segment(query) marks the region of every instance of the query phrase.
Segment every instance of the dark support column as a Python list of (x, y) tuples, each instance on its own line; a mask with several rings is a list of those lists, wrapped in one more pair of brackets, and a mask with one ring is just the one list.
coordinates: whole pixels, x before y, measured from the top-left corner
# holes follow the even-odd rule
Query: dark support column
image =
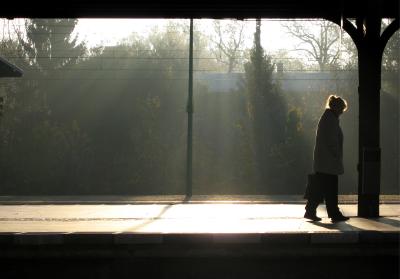
[(186, 199), (189, 199), (192, 195), (192, 142), (193, 138), (192, 134), (193, 124), (193, 19), (190, 19), (189, 55), (189, 74), (188, 95), (187, 110), (188, 116), (188, 120), (187, 143), (187, 159), (186, 188)]
[(347, 19), (338, 16), (329, 18), (328, 19), (343, 27), (346, 32), (350, 35), (357, 47), (358, 53), (359, 77), (359, 160), (357, 168), (358, 170), (358, 216), (367, 218), (379, 217), (380, 172), (381, 168), (380, 129), (380, 100), (382, 55), (386, 45), (391, 36), (400, 28), (400, 18), (395, 18), (381, 34), (381, 26), (380, 1), (365, 1), (366, 15), (356, 18), (356, 27)]
[(396, 18), (390, 24), (381, 34), (381, 19), (379, 11), (379, 2), (374, 2), (368, 1), (368, 14), (363, 18), (356, 19), (357, 29), (356, 31), (348, 24), (348, 30), (357, 46), (359, 63), (359, 159), (358, 170), (359, 174), (358, 179), (358, 216), (363, 217), (379, 217), (379, 201), (381, 169), (380, 128), (380, 101), (382, 56), (386, 45), (391, 36), (400, 28), (400, 19)]
[(373, 44), (363, 44), (359, 49), (359, 150), (358, 179), (358, 216), (363, 217), (379, 217), (379, 211), (380, 175), (381, 160), (380, 153), (380, 97), (381, 75), (381, 54), (375, 49)]
[(379, 217), (380, 172), (381, 165), (380, 146), (380, 100), (381, 78), (381, 62), (383, 50), (380, 44), (381, 23), (380, 8), (376, 1), (367, 1), (367, 15), (363, 18), (358, 18), (356, 22), (360, 36), (359, 40), (356, 44), (358, 49), (359, 81), (359, 150), (358, 177), (358, 216), (363, 217)]

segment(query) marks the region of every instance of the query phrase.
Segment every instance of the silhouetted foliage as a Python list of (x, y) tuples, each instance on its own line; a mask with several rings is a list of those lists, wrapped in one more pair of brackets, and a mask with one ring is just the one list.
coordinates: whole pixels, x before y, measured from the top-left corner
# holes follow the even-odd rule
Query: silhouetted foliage
[(280, 146), (284, 143), (285, 139), (286, 112), (287, 110), (285, 102), (279, 88), (272, 82), (272, 73), (275, 67), (271, 62), (271, 57), (265, 54), (260, 41), (261, 25), (261, 21), (257, 19), (256, 26), (256, 30), (254, 34), (254, 45), (250, 52), (250, 61), (245, 64), (245, 83), (248, 99), (247, 103), (250, 129), (249, 130), (256, 168), (258, 172), (260, 187), (268, 187), (279, 184), (279, 179), (274, 174), (282, 166), (279, 162), (282, 150)]
[[(154, 29), (148, 37), (133, 36), (117, 45), (87, 49), (84, 43), (78, 43), (73, 35), (76, 19), (31, 19), (26, 26), (27, 36), (20, 34), (19, 41), (5, 40), (1, 42), (1, 54), (25, 70), (23, 79), (1, 79), (0, 94), (6, 95), (5, 113), (0, 122), (0, 194), (70, 195), (75, 194), (129, 194), (133, 195), (168, 194), (184, 194), (185, 188), (188, 67), (188, 27), (181, 24), (170, 24), (164, 29)], [(194, 184), (193, 194), (302, 194), (307, 173), (311, 172), (312, 154), (316, 125), (323, 110), (325, 97), (333, 92), (322, 86), (318, 92), (309, 91), (299, 92), (284, 91), (275, 75), (271, 56), (266, 54), (260, 43), (261, 21), (258, 22), (241, 84), (237, 89), (226, 92), (211, 90), (207, 80), (194, 80)], [(354, 63), (349, 63), (346, 73), (330, 72), (327, 78), (336, 82), (336, 92), (349, 102), (349, 110), (340, 118), (345, 138), (345, 174), (341, 180), (343, 193), (355, 193), (357, 188), (357, 85), (357, 74), (353, 67)], [(398, 79), (389, 79), (385, 71), (382, 96), (382, 132), (385, 136), (382, 142), (383, 147), (398, 147), (398, 138), (388, 137), (398, 121)], [(383, 66), (387, 73), (398, 73), (397, 41), (389, 42)], [(196, 56), (206, 52), (207, 38), (197, 33), (195, 40)], [(388, 194), (398, 191), (394, 177), (386, 175), (383, 188)], [(207, 59), (196, 59), (195, 69), (200, 73), (209, 62), (215, 70), (215, 65)], [(396, 161), (396, 152), (391, 153), (390, 162)], [(386, 167), (396, 174), (395, 164)]]

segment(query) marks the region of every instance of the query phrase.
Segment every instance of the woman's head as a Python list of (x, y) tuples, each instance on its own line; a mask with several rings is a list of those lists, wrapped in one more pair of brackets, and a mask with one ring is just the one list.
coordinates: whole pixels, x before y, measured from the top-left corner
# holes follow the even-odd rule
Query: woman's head
[(332, 110), (338, 115), (342, 114), (343, 112), (347, 110), (347, 101), (342, 98), (338, 96), (334, 95), (330, 95), (327, 100), (326, 104), (326, 108), (328, 108)]

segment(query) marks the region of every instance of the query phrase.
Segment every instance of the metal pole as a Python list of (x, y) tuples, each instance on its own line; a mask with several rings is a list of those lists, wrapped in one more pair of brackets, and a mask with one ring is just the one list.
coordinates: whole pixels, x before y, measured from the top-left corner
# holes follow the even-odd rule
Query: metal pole
[(187, 163), (186, 184), (186, 198), (190, 198), (192, 195), (192, 146), (193, 136), (192, 132), (193, 128), (193, 20), (191, 17), (190, 22), (190, 30), (189, 53), (189, 72), (188, 95), (187, 110), (188, 116), (188, 120), (187, 143)]

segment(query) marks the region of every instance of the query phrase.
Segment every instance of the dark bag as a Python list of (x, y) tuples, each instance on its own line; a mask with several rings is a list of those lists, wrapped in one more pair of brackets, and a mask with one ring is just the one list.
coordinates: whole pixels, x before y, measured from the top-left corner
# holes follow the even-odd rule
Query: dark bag
[(318, 202), (322, 202), (323, 200), (323, 189), (322, 184), (320, 180), (320, 177), (316, 174), (308, 174), (307, 181), (306, 190), (304, 195), (304, 199), (312, 200)]

